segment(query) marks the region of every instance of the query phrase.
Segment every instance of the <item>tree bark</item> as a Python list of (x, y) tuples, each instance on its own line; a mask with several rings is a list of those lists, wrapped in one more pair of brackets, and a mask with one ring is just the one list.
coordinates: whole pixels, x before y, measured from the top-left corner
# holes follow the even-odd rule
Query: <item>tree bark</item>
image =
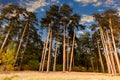
[(58, 41), (56, 39), (56, 47), (54, 57), (54, 62), (53, 67), (53, 71), (56, 71), (56, 61), (57, 53), (58, 45)]
[(104, 45), (105, 43), (106, 54), (107, 52), (108, 61), (110, 68), (112, 75), (114, 72), (114, 71), (111, 60), (110, 55), (109, 48), (107, 44), (107, 37), (108, 36), (104, 35), (105, 40)]
[(74, 25), (74, 32), (73, 39), (72, 48), (70, 60), (70, 64), (69, 71), (71, 71), (71, 68), (73, 60), (73, 56), (74, 50), (75, 39), (76, 29)]
[(112, 21), (110, 17), (110, 21), (109, 26), (111, 31), (112, 41), (114, 49), (115, 60), (116, 60), (119, 73), (120, 73), (120, 62), (118, 56), (116, 47), (114, 38), (112, 26)]
[(99, 24), (99, 28), (100, 34), (101, 39), (104, 51), (106, 61), (107, 65), (108, 73), (111, 73), (110, 64), (108, 61), (108, 57), (106, 56), (108, 56), (105, 45), (105, 40), (103, 34), (102, 26)]
[(47, 72), (49, 72), (50, 64), (51, 55), (52, 47), (52, 29), (50, 35), (50, 40), (49, 51), (48, 55), (47, 68)]
[(65, 72), (66, 63), (66, 59), (64, 58), (66, 58), (66, 54), (65, 50), (66, 46), (66, 25), (64, 23), (63, 35), (63, 72)]
[(41, 71), (42, 66), (43, 62), (42, 64), (43, 61), (44, 53), (45, 52), (46, 40), (44, 42), (44, 47), (43, 47), (41, 59), (39, 67), (39, 71)]
[(112, 51), (112, 47), (109, 37), (108, 30), (106, 28), (106, 36), (108, 45), (110, 56), (111, 61), (113, 69), (113, 74), (116, 74), (116, 70), (115, 66), (114, 59)]
[(69, 71), (69, 51), (68, 53), (69, 45), (69, 38), (68, 36), (68, 40), (67, 51), (67, 71)]
[[(24, 36), (27, 28), (28, 23), (26, 23), (25, 27), (22, 34), (19, 45), (18, 46), (18, 47), (15, 58), (15, 63), (16, 63), (19, 53), (19, 49), (20, 50), (23, 39)], [(14, 64), (14, 65), (15, 65), (16, 64)]]
[(10, 26), (10, 28), (7, 33), (4, 40), (0, 49), (0, 54), (2, 49), (3, 50), (4, 47), (9, 36), (12, 28)]
[(50, 28), (48, 32), (47, 40), (46, 43), (45, 50), (43, 58), (42, 67), (42, 71), (44, 71), (44, 67), (46, 54), (46, 50), (48, 47), (48, 41), (50, 36), (51, 28)]
[(97, 42), (98, 51), (100, 62), (102, 69), (103, 74), (105, 72), (103, 62), (101, 54), (100, 47), (98, 42), (98, 38), (96, 38)]

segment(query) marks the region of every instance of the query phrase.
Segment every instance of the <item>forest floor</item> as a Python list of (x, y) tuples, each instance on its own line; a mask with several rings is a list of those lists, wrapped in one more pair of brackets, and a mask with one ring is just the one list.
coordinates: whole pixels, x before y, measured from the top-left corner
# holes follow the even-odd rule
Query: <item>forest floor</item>
[(44, 72), (30, 71), (23, 71), (19, 72), (0, 72), (0, 80), (120, 80), (120, 76), (114, 76), (106, 73), (102, 74), (104, 73), (99, 73), (85, 72), (63, 72), (65, 73), (61, 72), (48, 72), (50, 73)]

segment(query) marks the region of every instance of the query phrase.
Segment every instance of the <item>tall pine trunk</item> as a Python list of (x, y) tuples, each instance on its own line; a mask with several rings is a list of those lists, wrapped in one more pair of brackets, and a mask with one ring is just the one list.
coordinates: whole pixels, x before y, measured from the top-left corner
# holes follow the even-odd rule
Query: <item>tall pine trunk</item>
[(41, 71), (43, 59), (45, 50), (46, 43), (46, 39), (44, 42), (44, 46), (43, 47), (41, 59), (39, 67), (39, 71)]
[(107, 65), (108, 73), (111, 73), (110, 64), (108, 60), (108, 57), (106, 56), (108, 56), (105, 45), (105, 41), (103, 33), (102, 27), (99, 23), (99, 27), (100, 35), (101, 39), (104, 51), (106, 61)]
[(66, 47), (66, 25), (64, 23), (63, 29), (64, 27), (63, 32), (63, 72), (65, 72), (66, 64), (66, 49), (65, 51)]
[(7, 33), (4, 40), (0, 49), (0, 54), (2, 49), (3, 50), (4, 47), (9, 36), (12, 28), (11, 26)]
[(50, 35), (50, 40), (49, 51), (48, 55), (47, 68), (47, 72), (49, 72), (50, 64), (51, 57), (52, 45), (52, 29)]
[(110, 68), (112, 75), (114, 72), (114, 71), (111, 60), (110, 55), (109, 46), (108, 48), (107, 38), (106, 34), (104, 35), (105, 41), (104, 45), (105, 43), (106, 54), (107, 52), (108, 61)]
[(68, 40), (67, 51), (67, 71), (69, 71), (69, 51), (68, 53), (69, 45), (69, 38), (68, 36)]
[(71, 71), (71, 70), (73, 59), (74, 48), (75, 40), (76, 28), (74, 25), (74, 30), (73, 39), (72, 48), (70, 60), (70, 64), (69, 71)]
[[(15, 63), (16, 63), (19, 53), (19, 51), (21, 47), (23, 39), (24, 36), (27, 28), (28, 23), (26, 23), (26, 24), (23, 31), (20, 41), (18, 47), (15, 58)], [(14, 65), (15, 65), (15, 64), (14, 63)]]
[(42, 71), (44, 71), (45, 60), (47, 51), (46, 50), (48, 47), (48, 43), (50, 35), (51, 29), (51, 27), (48, 32), (47, 40), (46, 43), (45, 50), (43, 58), (43, 61), (41, 65), (42, 65)]
[(54, 55), (54, 60), (53, 67), (53, 71), (56, 71), (56, 61), (57, 53), (58, 45), (58, 41), (56, 39), (56, 47)]
[(103, 62), (101, 54), (100, 47), (98, 42), (98, 38), (96, 38), (97, 43), (98, 51), (100, 62), (102, 69), (103, 74), (105, 72)]
[(115, 66), (114, 59), (112, 51), (112, 47), (109, 36), (108, 31), (106, 28), (106, 36), (108, 45), (110, 57), (113, 69), (113, 74), (116, 74), (116, 70)]
[(117, 67), (120, 74), (120, 62), (118, 56), (116, 47), (114, 38), (112, 26), (112, 21), (110, 17), (110, 21), (109, 26), (111, 31), (112, 41), (114, 49), (114, 53), (116, 62), (117, 62)]

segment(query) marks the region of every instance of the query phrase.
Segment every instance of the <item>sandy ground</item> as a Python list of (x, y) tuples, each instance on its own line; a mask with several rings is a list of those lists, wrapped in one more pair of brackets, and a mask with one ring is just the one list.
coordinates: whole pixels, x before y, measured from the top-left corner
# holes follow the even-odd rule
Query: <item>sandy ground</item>
[(109, 74), (103, 73), (105, 74), (101, 73), (96, 73), (82, 72), (63, 72), (65, 73), (61, 72), (52, 72), (46, 73), (48, 72), (41, 72), (29, 71), (25, 71), (23, 72), (12, 72), (2, 73), (1, 71), (0, 76), (0, 80), (120, 80), (120, 76), (113, 76)]

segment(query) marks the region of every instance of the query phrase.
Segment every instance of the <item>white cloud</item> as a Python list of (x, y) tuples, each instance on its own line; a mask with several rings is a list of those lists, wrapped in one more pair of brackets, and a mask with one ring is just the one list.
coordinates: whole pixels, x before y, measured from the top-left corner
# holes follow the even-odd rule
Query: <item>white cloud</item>
[(85, 6), (90, 3), (95, 3), (99, 0), (75, 0), (73, 1), (80, 2), (84, 5), (82, 6)]
[(94, 22), (94, 17), (93, 16), (84, 14), (83, 16), (82, 14), (81, 21), (81, 22), (85, 23), (86, 22), (91, 23), (89, 22)]
[(98, 9), (99, 12), (103, 12), (105, 10), (103, 9)]
[(108, 7), (110, 7), (111, 5), (115, 5), (113, 4), (117, 1), (113, 0), (106, 0), (104, 5)]
[(92, 5), (96, 7), (102, 5), (102, 2), (99, 1), (95, 3)]
[(84, 34), (84, 32), (82, 31), (78, 31), (77, 34)]
[(27, 8), (27, 10), (32, 12), (41, 7), (44, 6), (48, 5), (49, 4), (45, 1), (47, 0), (39, 0), (31, 1), (27, 1), (25, 2), (24, 0), (20, 0), (20, 6), (22, 6), (26, 8)]

